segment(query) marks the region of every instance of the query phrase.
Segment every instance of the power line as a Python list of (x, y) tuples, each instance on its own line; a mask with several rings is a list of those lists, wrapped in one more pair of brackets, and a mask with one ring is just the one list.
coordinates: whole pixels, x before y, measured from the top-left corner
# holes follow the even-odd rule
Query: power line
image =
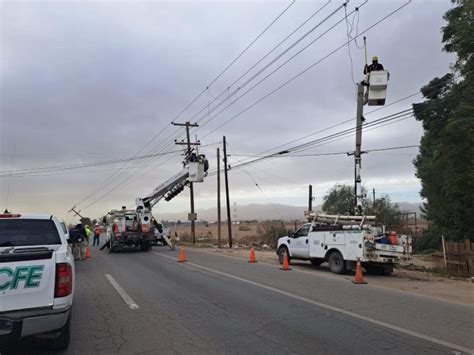
[[(266, 153), (272, 150), (276, 150), (305, 139), (343, 125), (355, 121), (355, 116), (351, 118), (340, 122), (325, 128), (310, 133), (277, 146), (266, 150), (260, 153), (261, 155)], [(391, 102), (391, 103), (370, 111), (364, 114), (364, 118), (365, 117), (379, 111), (416, 96), (421, 94), (420, 90), (415, 92)], [(436, 90), (438, 86), (442, 86), (447, 84), (443, 82), (435, 86), (432, 90)], [(452, 81), (461, 78), (459, 77), (453, 77)]]
[[(319, 143), (326, 143), (332, 139), (341, 137), (342, 136), (354, 133), (356, 131), (356, 127), (344, 130), (343, 130), (318, 139), (298, 145), (282, 151), (266, 155), (243, 163), (233, 167), (234, 169), (240, 166), (243, 166), (271, 158), (282, 156), (290, 153), (296, 151), (312, 146)], [(371, 127), (379, 125), (397, 119), (405, 117), (410, 117), (413, 113), (413, 109), (409, 109), (403, 111), (380, 118), (364, 125), (364, 127)]]
[[(268, 94), (263, 98), (254, 103), (250, 106), (245, 109), (235, 116), (231, 117), (231, 119), (225, 122), (216, 128), (214, 130), (219, 128), (228, 123), (229, 121), (234, 119), (249, 109), (265, 99), (267, 97), (271, 95), (278, 90), (306, 72), (307, 71), (340, 49), (342, 47), (336, 49), (312, 65), (301, 72), (295, 77), (286, 82), (278, 88)], [(411, 0), (406, 3), (390, 13), (359, 34), (350, 41), (356, 40), (356, 38), (360, 36), (374, 27), (406, 6), (411, 2)], [(343, 47), (347, 44), (345, 43), (341, 46)]]
[[(352, 80), (354, 85), (356, 85), (356, 80), (355, 82), (354, 74), (353, 61), (351, 53), (350, 42), (352, 29), (352, 25), (351, 28), (350, 32), (349, 30), (349, 23), (347, 11), (347, 7), (346, 6), (344, 7), (345, 15), (346, 31), (347, 37), (348, 57), (349, 55), (350, 63), (351, 78)], [(355, 19), (355, 14), (354, 17)]]
[[(320, 39), (344, 21), (345, 17), (343, 17), (321, 34), (306, 45), (264, 77), (229, 104), (201, 125), (203, 126), (209, 122), (209, 120), (213, 120), (235, 103), (254, 89), (287, 64)], [(313, 63), (313, 65), (307, 68), (293, 77), (286, 81), (275, 89), (271, 91), (264, 96), (247, 107), (220, 125), (215, 128), (216, 130), (238, 117), (276, 92), (305, 73), (310, 69), (320, 63)], [(342, 5), (334, 11), (323, 20), (317, 26), (323, 23), (336, 13), (335, 11), (342, 9), (343, 5)], [(367, 1), (367, 0), (359, 6), (359, 8), (363, 6)]]
[(81, 164), (46, 167), (34, 168), (29, 169), (19, 170), (12, 171), (8, 173), (4, 172), (0, 172), (0, 177), (5, 177), (11, 175), (16, 176), (23, 175), (27, 175), (31, 173), (48, 172), (64, 170), (80, 169), (84, 168), (115, 164), (123, 162), (134, 161), (150, 158), (148, 157), (153, 156), (159, 156), (177, 153), (181, 153), (180, 149), (175, 151), (173, 151), (160, 154), (156, 154), (140, 156), (133, 158), (129, 158), (113, 160), (103, 161), (94, 162)]
[[(231, 87), (232, 87), (252, 70), (285, 42), (295, 33), (300, 29), (308, 22), (328, 5), (332, 0), (328, 0), (324, 5), (319, 8), (314, 12), (294, 30), (276, 45), (255, 63), (247, 70), (236, 79), (225, 89), (216, 97), (214, 97), (213, 101), (209, 102), (207, 108), (209, 112), (207, 113), (210, 117), (211, 112), (209, 109), (209, 105), (211, 105), (220, 98), (223, 94), (228, 93), (226, 100), (228, 100), (238, 91), (234, 91), (232, 94), (228, 94)], [(196, 119), (206, 108), (206, 105), (202, 109), (192, 116), (191, 121)], [(238, 90), (242, 89), (242, 86), (239, 86)]]
[[(268, 93), (250, 105), (245, 108), (235, 115), (231, 117), (220, 125), (215, 128), (215, 130), (220, 128), (225, 125), (237, 118), (258, 104), (301, 76), (311, 69), (325, 60), (346, 46), (347, 42), (345, 43), (335, 49), (317, 61), (307, 67), (296, 75), (286, 81), (273, 90)], [(394, 10), (374, 23), (349, 41), (348, 42), (353, 42), (356, 38), (361, 36), (402, 9), (406, 6), (411, 3), (412, 0), (409, 0), (404, 4)], [(204, 126), (207, 122), (206, 122), (200, 126)], [(253, 88), (252, 86), (247, 92)], [(360, 8), (363, 4), (358, 7)], [(270, 76), (273, 72), (269, 74)], [(263, 81), (266, 77), (262, 79)], [(206, 136), (202, 137), (205, 138)]]
[[(315, 40), (312, 41), (311, 44), (315, 42), (317, 39), (321, 38), (324, 34), (328, 33), (331, 29), (335, 27), (335, 25), (325, 32)], [(291, 58), (290, 59), (290, 60), (300, 53), (301, 53), (302, 50), (296, 54), (296, 55)], [(246, 93), (240, 96), (239, 97), (239, 98), (248, 93), (249, 91), (246, 92)], [(368, 1), (366, 1), (361, 5), (359, 7), (365, 4)], [(343, 20), (342, 18), (338, 23), (342, 22)], [(210, 134), (207, 134), (203, 137), (206, 137)], [(270, 75), (274, 73), (276, 71), (273, 71)], [(307, 48), (309, 45), (303, 49), (303, 50)], [(257, 85), (262, 82), (261, 80)], [(280, 66), (277, 70), (282, 67)], [(262, 79), (265, 80), (266, 78)], [(224, 109), (226, 109), (225, 107)], [(203, 117), (205, 117), (204, 115)], [(214, 116), (213, 118), (215, 118)], [(212, 131), (214, 131), (213, 129)], [(210, 131), (209, 133), (211, 133)], [(235, 104), (235, 101), (234, 102)], [(156, 161), (156, 158), (155, 159)]]
[[(11, 172), (0, 171), (0, 178), (12, 175), (16, 176), (33, 173), (50, 172), (55, 171), (66, 170), (79, 169), (107, 165), (115, 164), (123, 162), (132, 161), (136, 161), (146, 159), (152, 157), (168, 155), (176, 153), (181, 153), (183, 150), (176, 150), (172, 151), (155, 154), (150, 154), (146, 155), (138, 156), (134, 158), (127, 158), (111, 160), (91, 162), (90, 163), (67, 165), (35, 168), (19, 170), (9, 171)], [(204, 145), (201, 147), (207, 147), (215, 144), (209, 144), (208, 145)]]
[[(216, 82), (237, 60), (277, 21), (295, 2), (295, 0), (293, 0), (277, 17), (266, 26), (264, 30), (259, 33), (246, 47), (207, 85), (205, 89), (204, 89), (174, 117), (173, 121), (178, 119), (182, 114), (198, 100), (206, 90)], [(118, 171), (107, 178), (101, 185), (88, 195), (75, 204), (80, 204), (94, 195), (96, 191), (103, 187), (115, 176), (124, 168), (122, 166)], [(136, 154), (136, 156), (140, 152), (166, 130), (170, 127), (166, 125), (166, 127), (145, 144)], [(160, 144), (152, 149), (152, 151), (157, 150), (160, 145), (163, 147), (163, 148), (170, 144)]]
[[(248, 79), (241, 85), (232, 92), (231, 96), (238, 92), (250, 83), (292, 49), (318, 28), (332, 17), (343, 8), (346, 3), (344, 3), (334, 10), (322, 20), (294, 42), (253, 75), (253, 76)], [(204, 123), (206, 123), (218, 116), (259, 85), (284, 66), (326, 34), (339, 24), (342, 20), (334, 25), (328, 30), (307, 45), (273, 71), (244, 93), (238, 97), (207, 121)], [(228, 100), (224, 100), (212, 108), (211, 112), (214, 111)], [(205, 118), (205, 114), (197, 120), (198, 122)]]

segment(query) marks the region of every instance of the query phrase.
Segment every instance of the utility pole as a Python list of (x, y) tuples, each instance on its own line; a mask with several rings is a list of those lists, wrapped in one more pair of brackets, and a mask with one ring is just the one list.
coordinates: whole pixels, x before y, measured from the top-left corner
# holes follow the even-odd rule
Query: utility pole
[[(196, 127), (200, 126), (196, 123), (191, 123), (188, 121), (184, 123), (178, 123), (172, 122), (172, 125), (186, 127), (186, 138), (187, 138), (186, 142), (182, 141), (178, 143), (175, 139), (175, 144), (180, 145), (186, 145), (187, 149), (185, 157), (186, 161), (189, 161), (191, 154), (192, 149), (191, 146), (199, 146), (200, 142), (199, 141), (192, 143), (190, 140), (190, 136), (189, 127)], [(193, 182), (189, 182), (190, 192), (190, 198), (191, 212), (188, 218), (191, 222), (191, 232), (192, 244), (195, 244), (195, 224), (196, 216), (194, 206), (194, 195)]]
[(310, 183), (309, 188), (309, 195), (308, 208), (308, 212), (311, 213), (312, 211), (312, 205), (313, 199), (312, 190), (312, 186)]
[(72, 212), (74, 213), (74, 217), (78, 216), (81, 219), (85, 218), (79, 213), (82, 211), (76, 211), (76, 206), (72, 207), (68, 212)]
[(362, 215), (363, 213), (362, 200), (363, 196), (362, 192), (361, 175), (361, 157), (362, 153), (361, 149), (362, 137), (363, 110), (364, 100), (364, 87), (361, 83), (357, 83), (357, 100), (356, 123), (356, 142), (354, 154), (354, 192), (355, 214), (358, 215)]
[(228, 176), (228, 165), (227, 161), (226, 144), (226, 138), (227, 137), (223, 136), (223, 144), (224, 164), (225, 182), (226, 196), (227, 218), (228, 229), (229, 247), (230, 248), (232, 248), (232, 224), (231, 220), (230, 201), (229, 191)]
[(375, 212), (376, 201), (375, 192), (375, 188), (373, 188), (373, 208)]
[(220, 151), (218, 147), (217, 150), (217, 208), (218, 228), (218, 248), (221, 248), (221, 209), (220, 188)]

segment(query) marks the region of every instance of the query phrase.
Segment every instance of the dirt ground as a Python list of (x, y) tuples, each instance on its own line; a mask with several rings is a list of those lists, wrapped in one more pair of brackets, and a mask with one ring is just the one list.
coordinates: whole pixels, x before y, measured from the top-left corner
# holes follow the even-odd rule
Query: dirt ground
[[(233, 239), (238, 246), (250, 245), (254, 243), (264, 244), (261, 240), (265, 222), (251, 222), (253, 223), (242, 222), (241, 224), (232, 224), (232, 231)], [(196, 242), (217, 244), (218, 227), (216, 223), (211, 223), (209, 224), (196, 224), (195, 228), (196, 232)], [(190, 224), (182, 224), (170, 228), (171, 235), (177, 235), (178, 239), (188, 241), (190, 240)], [(222, 240), (223, 240), (222, 245), (226, 245), (227, 228), (227, 224), (223, 222), (221, 226)], [(285, 222), (284, 227), (284, 231), (295, 230), (295, 222)], [(299, 228), (306, 221), (296, 221), (296, 227)]]
[[(364, 275), (365, 279), (370, 285), (403, 291), (434, 298), (463, 304), (474, 305), (474, 283), (468, 280), (448, 278), (425, 271), (419, 271), (425, 268), (434, 268), (438, 266), (438, 262), (428, 257), (415, 255), (411, 266), (406, 269), (404, 268), (396, 269), (391, 276), (386, 276)], [(299, 272), (306, 272), (320, 276), (351, 280), (353, 276), (349, 274), (343, 275), (337, 275), (330, 272), (326, 263), (323, 264), (319, 267), (313, 267), (308, 261), (292, 261), (291, 264), (293, 269)], [(244, 248), (236, 249), (199, 248), (200, 251), (222, 255), (242, 259), (248, 259), (249, 255), (249, 250)], [(278, 259), (274, 250), (256, 250), (256, 257), (258, 261), (278, 266)]]

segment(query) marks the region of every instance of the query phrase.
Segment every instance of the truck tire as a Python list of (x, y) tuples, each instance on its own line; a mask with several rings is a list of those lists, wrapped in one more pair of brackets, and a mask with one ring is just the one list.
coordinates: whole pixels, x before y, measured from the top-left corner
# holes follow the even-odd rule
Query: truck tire
[(384, 269), (384, 275), (388, 276), (392, 276), (391, 275), (393, 272), (393, 266), (386, 266)]
[(71, 311), (70, 313), (66, 323), (63, 327), (58, 330), (60, 334), (57, 338), (52, 339), (48, 341), (46, 345), (49, 349), (54, 350), (62, 350), (67, 348), (70, 342), (71, 336)]
[(149, 251), (151, 248), (151, 246), (149, 242), (147, 241), (142, 241), (140, 244), (140, 250), (143, 251)]
[(285, 251), (288, 257), (288, 263), (292, 262), (291, 261), (290, 255), (287, 247), (285, 246), (281, 246), (278, 251), (279, 263), (282, 264), (283, 264), (283, 256)]
[(316, 259), (312, 259), (310, 260), (312, 265), (318, 267), (324, 262), (324, 259), (319, 259), (320, 258)]
[(336, 274), (342, 274), (345, 272), (346, 268), (346, 263), (341, 253), (337, 251), (335, 251), (330, 254), (328, 260), (330, 271)]

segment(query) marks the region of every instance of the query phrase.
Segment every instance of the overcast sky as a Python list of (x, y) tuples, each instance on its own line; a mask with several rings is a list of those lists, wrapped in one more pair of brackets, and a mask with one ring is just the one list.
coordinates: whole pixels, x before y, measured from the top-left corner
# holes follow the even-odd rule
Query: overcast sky
[[(226, 124), (219, 126), (310, 65), (320, 60), (347, 41), (345, 20), (322, 36), (326, 30), (344, 17), (344, 8), (338, 11), (300, 43), (245, 86), (246, 81), (310, 29), (334, 12), (344, 1), (333, 0), (306, 24), (235, 85), (229, 86), (327, 1), (297, 1), (216, 81), (206, 89), (216, 76), (292, 2), (288, 1), (217, 1), (213, 2), (103, 1), (1, 1), (0, 135), (1, 207), (21, 212), (52, 212), (69, 221), (68, 209), (77, 203), (84, 214), (95, 217), (126, 204), (131, 207), (136, 196), (143, 196), (181, 168), (181, 157), (172, 139), (183, 137), (184, 130), (168, 124), (200, 93), (204, 92), (176, 121), (200, 120), (201, 126), (191, 132), (203, 143), (202, 151), (209, 157), (212, 171), (216, 166), (215, 150), (226, 134), (231, 166), (280, 145), (355, 117), (356, 105), (348, 48), (342, 48), (269, 97)], [(434, 77), (444, 75), (455, 58), (442, 52), (440, 28), (445, 24), (442, 15), (452, 6), (450, 1), (413, 1), (413, 2), (366, 33), (369, 57), (376, 54), (391, 74), (387, 97), (387, 104), (413, 93)], [(353, 159), (344, 155), (327, 156), (280, 158), (266, 161), (230, 172), (231, 201), (238, 204), (264, 203), (307, 204), (307, 184), (312, 183), (319, 203), (325, 192), (336, 183), (353, 183)], [(368, 153), (363, 156), (363, 185), (380, 193), (389, 193), (394, 201), (420, 202), (420, 184), (415, 176), (412, 161), (418, 149), (410, 149)], [(363, 150), (418, 144), (422, 133), (420, 122), (409, 119), (363, 133)], [(358, 17), (349, 16), (355, 36), (406, 2), (395, 0), (380, 1), (370, 0), (360, 8)], [(154, 158), (74, 169), (35, 171), (34, 175), (7, 177), (10, 171), (99, 162), (162, 152), (176, 152)], [(216, 204), (216, 177), (212, 176), (196, 187), (196, 208), (207, 208)], [(334, 142), (312, 148), (304, 153), (344, 152), (354, 150), (354, 135)], [(362, 80), (364, 60), (363, 40), (350, 47), (355, 80)], [(422, 98), (417, 96), (366, 116), (368, 122), (408, 107)], [(162, 212), (183, 211), (189, 208), (188, 191), (169, 202), (159, 204)], [(316, 42), (241, 98), (236, 99), (316, 37)], [(301, 143), (355, 126), (353, 121), (297, 142)], [(350, 1), (347, 9), (349, 13), (363, 1)], [(365, 113), (377, 108), (365, 106)], [(139, 150), (156, 135), (151, 143)]]

